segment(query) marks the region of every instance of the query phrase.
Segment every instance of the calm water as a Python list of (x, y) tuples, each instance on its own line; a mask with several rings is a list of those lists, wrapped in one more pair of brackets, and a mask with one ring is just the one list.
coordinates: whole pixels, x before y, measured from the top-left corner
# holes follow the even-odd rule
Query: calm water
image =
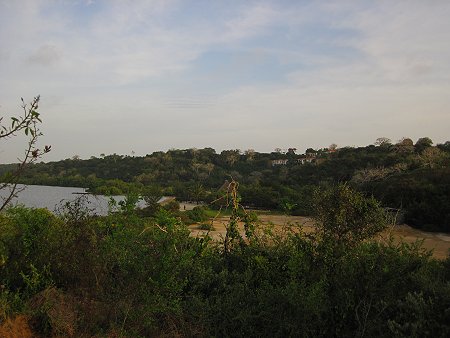
[[(21, 204), (33, 208), (46, 208), (51, 211), (55, 211), (60, 206), (66, 202), (73, 201), (81, 196), (88, 201), (88, 208), (93, 210), (94, 213), (101, 215), (106, 215), (108, 212), (108, 202), (110, 198), (109, 196), (97, 195), (81, 195), (86, 192), (84, 188), (47, 186), (31, 185), (26, 186), (22, 185), (18, 185), (18, 189), (24, 189), (18, 193), (18, 197), (13, 199), (10, 204), (14, 205)], [(0, 190), (0, 198), (7, 196), (7, 191)], [(114, 196), (113, 198), (118, 202), (125, 198), (122, 196)]]

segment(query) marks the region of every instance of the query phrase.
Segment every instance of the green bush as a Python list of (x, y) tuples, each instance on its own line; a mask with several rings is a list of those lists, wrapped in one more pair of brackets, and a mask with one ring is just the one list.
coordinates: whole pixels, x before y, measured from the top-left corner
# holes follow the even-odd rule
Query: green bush
[[(349, 231), (335, 243), (331, 215), (323, 214), (322, 219), (327, 228), (315, 235), (292, 231), (282, 235), (267, 229), (253, 229), (252, 236), (229, 247), (228, 251), (208, 238), (193, 238), (185, 225), (170, 212), (164, 209), (158, 210), (151, 220), (118, 213), (99, 218), (82, 213), (73, 205), (58, 217), (42, 209), (14, 208), (0, 214), (0, 320), (22, 313), (32, 317), (34, 334), (43, 336), (60, 335), (90, 336), (121, 335), (125, 337), (154, 336), (230, 336), (269, 337), (306, 336), (320, 337), (377, 336), (422, 336), (445, 337), (449, 335), (448, 312), (450, 305), (450, 260), (436, 261), (417, 244), (398, 244), (393, 241), (382, 243), (371, 241), (367, 236), (377, 230), (364, 223), (362, 229), (357, 228), (362, 220), (379, 220), (375, 215), (377, 204), (343, 186), (325, 192), (318, 211), (344, 210), (339, 218), (333, 220)], [(255, 222), (249, 214), (247, 222)], [(351, 215), (359, 219), (352, 220), (346, 216)]]
[(204, 207), (198, 206), (197, 206), (192, 209), (193, 210), (188, 210), (184, 212), (191, 222), (202, 222), (208, 219), (208, 216)]
[(23, 276), (29, 275), (34, 271), (44, 271), (48, 263), (48, 259), (51, 255), (50, 244), (50, 238), (53, 228), (60, 226), (60, 221), (46, 209), (28, 209), (21, 207), (9, 208), (9, 209), (0, 215), (0, 256), (1, 260), (0, 280), (12, 290), (15, 290), (26, 287)]
[(201, 223), (198, 227), (198, 229), (203, 230), (209, 231), (213, 231), (215, 230), (214, 226), (210, 223)]
[(163, 208), (168, 211), (175, 213), (179, 211), (180, 207), (179, 201), (173, 200), (167, 203), (168, 204), (163, 205)]

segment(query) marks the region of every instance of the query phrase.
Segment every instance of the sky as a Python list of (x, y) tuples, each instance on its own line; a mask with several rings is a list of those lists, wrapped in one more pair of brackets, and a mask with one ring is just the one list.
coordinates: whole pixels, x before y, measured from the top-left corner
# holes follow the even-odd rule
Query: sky
[[(348, 1), (296, 1), (170, 0), (134, 1), (104, 0), (52, 1), (0, 0), (0, 115), (6, 119), (21, 113), (20, 98), (30, 101), (37, 95), (41, 95), (40, 111), (42, 118), (40, 145), (52, 145), (52, 151), (44, 157), (45, 162), (78, 156), (82, 158), (104, 154), (143, 155), (162, 150), (212, 147), (219, 151), (226, 149), (253, 149), (267, 153), (277, 148), (297, 148), (299, 153), (308, 148), (323, 148), (335, 142), (338, 146), (363, 146), (374, 143), (379, 136), (392, 139), (430, 137), (436, 144), (450, 140), (450, 0)], [(0, 141), (0, 163), (14, 162), (23, 152), (26, 140), (20, 136)]]

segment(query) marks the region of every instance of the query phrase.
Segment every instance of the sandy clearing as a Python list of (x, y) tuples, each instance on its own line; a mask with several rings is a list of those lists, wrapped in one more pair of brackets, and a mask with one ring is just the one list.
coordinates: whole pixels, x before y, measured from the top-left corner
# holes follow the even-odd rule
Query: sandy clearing
[[(423, 240), (422, 247), (428, 250), (432, 250), (434, 258), (444, 259), (449, 255), (450, 249), (450, 234), (426, 232), (415, 229), (405, 224), (401, 225), (392, 225), (379, 236), (384, 239), (392, 235), (396, 241), (402, 241), (408, 243), (413, 243), (418, 240)], [(298, 216), (270, 215), (263, 214), (258, 216), (261, 224), (271, 224), (280, 229), (284, 226), (303, 226), (303, 231), (308, 232), (313, 232), (315, 227), (312, 219), (308, 217)], [(213, 221), (214, 231), (210, 231), (209, 234), (214, 240), (220, 240), (224, 238), (226, 231), (226, 225), (229, 219), (228, 217), (218, 217)], [(198, 229), (198, 224), (194, 224), (189, 226), (192, 236), (204, 236), (208, 231)], [(239, 224), (240, 234), (244, 234), (243, 224)]]

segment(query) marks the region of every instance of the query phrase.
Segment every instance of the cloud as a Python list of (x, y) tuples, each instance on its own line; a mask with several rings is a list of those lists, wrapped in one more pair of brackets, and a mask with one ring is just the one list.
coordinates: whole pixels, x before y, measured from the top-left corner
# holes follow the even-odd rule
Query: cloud
[(62, 53), (60, 52), (56, 46), (52, 45), (44, 45), (40, 47), (28, 58), (29, 63), (36, 64), (44, 66), (49, 66), (53, 65), (58, 62), (61, 58)]
[(270, 27), (270, 25), (277, 21), (280, 15), (274, 8), (267, 4), (261, 4), (248, 7), (243, 9), (239, 15), (230, 19), (225, 22), (225, 28), (223, 36), (223, 40), (228, 41), (233, 41), (251, 37), (259, 34)]
[(387, 81), (401, 81), (408, 82), (413, 81), (436, 80), (441, 79), (443, 75), (448, 79), (450, 75), (450, 66), (447, 61), (450, 57), (450, 45), (444, 42), (448, 37), (448, 31), (450, 31), (450, 23), (448, 19), (450, 12), (450, 2), (426, 2), (412, 1), (407, 4), (400, 2), (394, 3), (383, 1), (379, 7), (371, 8), (353, 15), (344, 25), (350, 25), (361, 32), (361, 39), (349, 41), (349, 45), (360, 50), (372, 67), (378, 68)]
[[(3, 111), (17, 111), (18, 98), (42, 94), (41, 106), (48, 140), (55, 150), (50, 158), (69, 157), (76, 153), (88, 158), (92, 153), (125, 151), (132, 148), (141, 153), (172, 147), (213, 146), (218, 148), (247, 147), (268, 151), (276, 147), (326, 146), (331, 143), (346, 144), (367, 144), (381, 135), (396, 139), (402, 136), (417, 137), (428, 135), (437, 142), (444, 141), (448, 134), (444, 127), (449, 124), (450, 46), (447, 42), (450, 29), (450, 3), (439, 1), (430, 2), (354, 1), (248, 1), (244, 2), (152, 1), (51, 1), (0, 2), (0, 102)], [(15, 159), (18, 150), (13, 147), (1, 157)]]

